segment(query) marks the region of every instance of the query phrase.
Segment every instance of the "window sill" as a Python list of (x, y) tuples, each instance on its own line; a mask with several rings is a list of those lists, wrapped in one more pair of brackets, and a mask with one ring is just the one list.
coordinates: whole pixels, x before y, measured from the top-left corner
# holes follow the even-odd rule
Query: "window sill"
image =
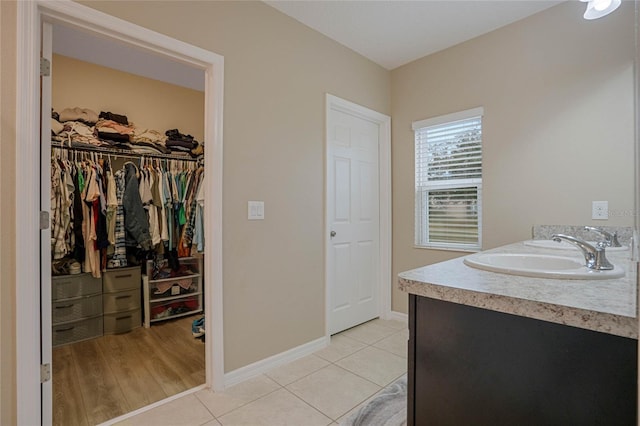
[(422, 246), (414, 245), (413, 248), (415, 249), (428, 250), (449, 251), (467, 253), (476, 253), (482, 251), (482, 248), (462, 248), (456, 247), (430, 246)]

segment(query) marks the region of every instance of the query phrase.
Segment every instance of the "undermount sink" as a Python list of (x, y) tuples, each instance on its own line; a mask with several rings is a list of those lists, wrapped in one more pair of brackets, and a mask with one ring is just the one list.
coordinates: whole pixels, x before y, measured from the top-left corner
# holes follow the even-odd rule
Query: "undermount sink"
[[(575, 246), (565, 241), (558, 242), (551, 240), (528, 240), (523, 243), (528, 246), (534, 247), (551, 249), (560, 250), (577, 250)], [(623, 246), (621, 247), (606, 247), (606, 252), (626, 251), (629, 247)], [(598, 242), (587, 242), (595, 247)]]
[(614, 266), (614, 270), (602, 271), (592, 270), (586, 267), (580, 259), (553, 255), (535, 254), (491, 253), (477, 253), (464, 259), (464, 263), (471, 267), (488, 271), (514, 275), (533, 277), (563, 279), (609, 279), (624, 277), (624, 270)]

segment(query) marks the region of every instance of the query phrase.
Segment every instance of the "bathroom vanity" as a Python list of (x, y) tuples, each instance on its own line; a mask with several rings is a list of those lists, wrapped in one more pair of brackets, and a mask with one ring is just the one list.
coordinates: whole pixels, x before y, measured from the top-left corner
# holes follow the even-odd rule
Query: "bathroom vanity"
[[(409, 294), (409, 352), (407, 425), (561, 425), (576, 424), (637, 425), (637, 353), (638, 323), (636, 317), (636, 270), (627, 251), (606, 254), (616, 267), (624, 269), (624, 277), (601, 280), (538, 278), (491, 272), (470, 267), (460, 258), (405, 272), (399, 275), (399, 288)], [(482, 253), (517, 253), (548, 254), (549, 250), (516, 243)], [(580, 257), (580, 253), (568, 251), (560, 255)]]

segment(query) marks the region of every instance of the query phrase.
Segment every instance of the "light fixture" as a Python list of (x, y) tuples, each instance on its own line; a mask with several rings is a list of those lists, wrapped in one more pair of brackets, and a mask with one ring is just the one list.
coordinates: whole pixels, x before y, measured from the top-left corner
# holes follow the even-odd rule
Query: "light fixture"
[(588, 2), (586, 11), (583, 15), (585, 19), (590, 20), (597, 19), (601, 17), (605, 16), (617, 9), (621, 4), (621, 0), (579, 0), (583, 2)]

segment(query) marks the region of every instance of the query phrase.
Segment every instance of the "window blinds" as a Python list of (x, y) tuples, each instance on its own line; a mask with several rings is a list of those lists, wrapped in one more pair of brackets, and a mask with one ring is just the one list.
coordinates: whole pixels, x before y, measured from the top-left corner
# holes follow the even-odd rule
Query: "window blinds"
[(480, 230), (481, 216), (482, 158), (482, 109), (476, 109), (451, 115), (414, 123), (415, 141), (416, 236), (415, 241), (417, 246), (459, 249), (479, 249), (481, 245), (481, 234)]

